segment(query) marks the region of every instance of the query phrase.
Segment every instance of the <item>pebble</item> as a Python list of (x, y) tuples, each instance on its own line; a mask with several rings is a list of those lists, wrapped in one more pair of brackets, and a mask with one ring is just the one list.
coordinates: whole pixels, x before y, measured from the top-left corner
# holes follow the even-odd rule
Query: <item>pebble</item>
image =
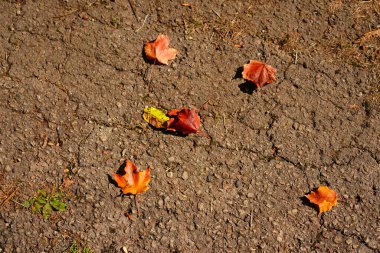
[(283, 232), (284, 231), (280, 230), (278, 236), (277, 234), (277, 238), (276, 238), (278, 242), (282, 242), (283, 240)]
[(336, 236), (334, 239), (335, 244), (336, 243), (340, 243), (342, 241), (342, 237), (340, 236)]
[(175, 161), (175, 157), (169, 157), (168, 160), (170, 162), (174, 162)]
[(204, 209), (204, 204), (202, 203), (198, 203), (198, 209), (199, 211), (203, 211)]
[(110, 136), (112, 131), (112, 128), (111, 127), (107, 127), (100, 130), (102, 131), (99, 133), (99, 137), (102, 142), (106, 142)]
[(161, 198), (159, 201), (158, 199), (158, 206), (159, 208), (163, 208), (164, 204), (164, 202)]
[(349, 238), (346, 240), (346, 244), (350, 245), (351, 243), (352, 245), (352, 240), (353, 239)]
[(214, 176), (212, 175), (208, 175), (206, 179), (207, 182), (212, 182), (214, 178)]
[(238, 188), (240, 188), (242, 186), (242, 182), (240, 180), (236, 180), (235, 182), (235, 186)]
[(189, 176), (188, 177), (188, 172), (186, 171), (184, 171), (182, 175), (182, 178), (183, 180), (187, 180)]
[(128, 253), (128, 248), (125, 246), (123, 246), (122, 249), (123, 253)]
[(5, 167), (5, 171), (7, 172), (11, 172), (12, 170), (12, 168), (8, 165), (6, 166)]
[(166, 173), (166, 175), (168, 178), (172, 178), (173, 176), (173, 172), (170, 171)]

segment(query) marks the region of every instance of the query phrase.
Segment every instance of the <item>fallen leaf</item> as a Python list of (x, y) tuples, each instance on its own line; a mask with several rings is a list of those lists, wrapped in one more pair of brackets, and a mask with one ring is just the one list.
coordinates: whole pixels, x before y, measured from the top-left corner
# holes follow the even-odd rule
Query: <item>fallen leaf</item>
[(248, 80), (252, 82), (260, 89), (267, 83), (271, 83), (276, 80), (276, 76), (275, 75), (277, 70), (271, 66), (259, 61), (254, 60), (250, 60), (250, 64), (244, 64), (244, 69), (242, 73), (244, 79)]
[(338, 196), (336, 192), (328, 187), (326, 186), (321, 186), (315, 191), (305, 196), (309, 199), (310, 202), (319, 206), (319, 213), (322, 213), (331, 210), (337, 204), (337, 200)]
[(169, 117), (162, 111), (154, 107), (149, 107), (144, 109), (143, 118), (148, 123), (156, 128), (166, 128), (167, 126), (167, 122), (169, 121)]
[(174, 109), (175, 110), (170, 110), (167, 114), (170, 118), (167, 124), (167, 130), (178, 132), (187, 135), (187, 134), (201, 132), (199, 131), (200, 125), (200, 118), (198, 114), (197, 113), (196, 109), (192, 109), (184, 108), (180, 110)]
[(192, 4), (190, 3), (181, 3), (181, 6), (186, 7), (188, 7), (192, 8)]
[(167, 35), (159, 34), (156, 40), (150, 42), (146, 42), (144, 46), (144, 51), (146, 56), (149, 60), (156, 61), (156, 60), (160, 63), (168, 65), (168, 60), (172, 60), (176, 58), (177, 50), (172, 48), (169, 48), (169, 39)]
[(114, 179), (119, 187), (122, 189), (123, 194), (133, 194), (135, 195), (143, 192), (149, 189), (148, 183), (150, 182), (150, 168), (148, 168), (144, 171), (138, 171), (137, 166), (127, 159), (124, 163), (123, 171), (119, 174), (119, 172), (113, 174)]

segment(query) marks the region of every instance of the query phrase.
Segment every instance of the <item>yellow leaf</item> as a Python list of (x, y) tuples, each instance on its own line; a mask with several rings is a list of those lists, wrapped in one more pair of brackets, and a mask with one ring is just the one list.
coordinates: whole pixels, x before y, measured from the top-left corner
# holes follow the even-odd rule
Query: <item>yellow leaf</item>
[(143, 117), (145, 121), (156, 128), (166, 128), (167, 121), (169, 121), (169, 117), (162, 111), (154, 107), (149, 107), (144, 109)]

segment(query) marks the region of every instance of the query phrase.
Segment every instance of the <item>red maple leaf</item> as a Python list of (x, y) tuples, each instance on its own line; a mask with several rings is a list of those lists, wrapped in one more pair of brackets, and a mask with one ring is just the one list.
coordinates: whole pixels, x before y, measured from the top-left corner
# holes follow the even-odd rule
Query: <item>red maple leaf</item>
[(182, 108), (181, 110), (176, 109), (170, 110), (167, 114), (170, 118), (167, 124), (167, 130), (178, 132), (187, 135), (191, 133), (196, 133), (200, 132), (199, 127), (200, 129), (200, 118), (195, 109)]

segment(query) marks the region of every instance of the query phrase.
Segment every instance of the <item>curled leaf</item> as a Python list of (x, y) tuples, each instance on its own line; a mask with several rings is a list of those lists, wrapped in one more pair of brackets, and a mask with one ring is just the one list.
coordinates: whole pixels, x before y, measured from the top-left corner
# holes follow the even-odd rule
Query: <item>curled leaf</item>
[(307, 197), (311, 203), (318, 205), (319, 209), (319, 213), (325, 212), (331, 210), (337, 204), (337, 200), (338, 196), (336, 192), (328, 187), (326, 186), (319, 186), (317, 190), (310, 193), (310, 194), (306, 195), (306, 199)]
[(166, 128), (167, 126), (167, 122), (169, 121), (169, 117), (162, 111), (154, 107), (149, 107), (144, 109), (143, 118), (148, 123), (156, 128)]
[(123, 171), (118, 172), (113, 174), (115, 180), (117, 184), (122, 190), (123, 194), (138, 194), (143, 192), (149, 189), (148, 185), (150, 181), (150, 168), (148, 168), (144, 171), (138, 171), (137, 166), (130, 161), (126, 160), (123, 165), (124, 165)]
[(156, 61), (156, 60), (160, 63), (168, 65), (168, 60), (172, 60), (176, 58), (177, 50), (172, 48), (169, 48), (169, 38), (167, 35), (159, 34), (155, 41), (147, 42), (144, 45), (144, 51), (146, 56), (149, 60)]
[(200, 118), (198, 114), (197, 113), (196, 109), (192, 109), (184, 108), (180, 110), (174, 109), (175, 110), (170, 110), (167, 114), (170, 118), (167, 124), (167, 130), (178, 132), (187, 135), (187, 134), (201, 132), (199, 131), (200, 125)]
[(259, 61), (254, 60), (250, 60), (250, 64), (244, 64), (242, 75), (244, 79), (248, 80), (252, 82), (260, 89), (267, 83), (271, 83), (276, 80), (276, 76), (275, 75), (277, 70), (271, 66)]

